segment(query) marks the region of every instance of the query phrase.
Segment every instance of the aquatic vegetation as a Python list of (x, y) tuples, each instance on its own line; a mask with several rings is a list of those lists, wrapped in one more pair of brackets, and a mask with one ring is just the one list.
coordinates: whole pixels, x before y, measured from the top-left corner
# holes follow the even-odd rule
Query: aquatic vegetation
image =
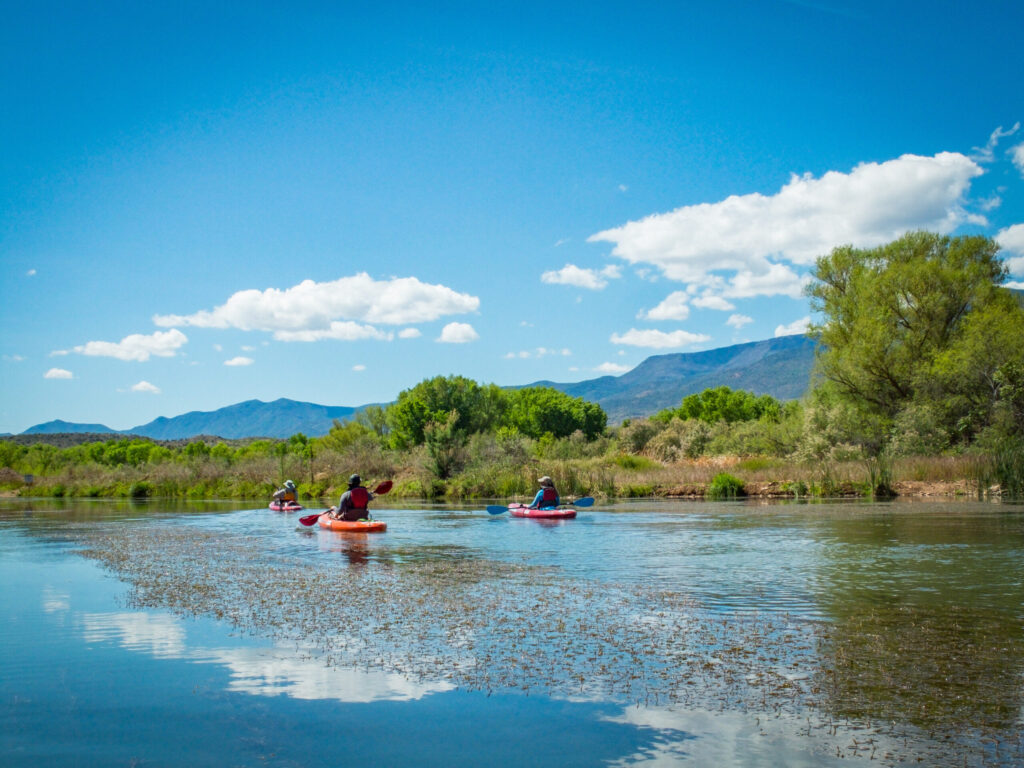
[(293, 550), (266, 547), (266, 539), (158, 518), (85, 522), (56, 516), (48, 519), (47, 534), (75, 544), (131, 585), (126, 607), (168, 609), (178, 614), (215, 617), (246, 633), (294, 643), (298, 653), (333, 667), (375, 669), (403, 675), (415, 682), (441, 682), (467, 690), (502, 693), (512, 691), (689, 711), (738, 712), (802, 720), (807, 737), (840, 755), (869, 757), (883, 764), (1011, 765), (1021, 756), (1019, 668), (1024, 649), (1019, 623), (1004, 615), (966, 606), (951, 613), (940, 603), (884, 608), (851, 592), (834, 602), (827, 622), (777, 612), (751, 613), (713, 609), (683, 589), (589, 578), (515, 556), (505, 560), (469, 545), (408, 543), (372, 548), (363, 536), (332, 538), (332, 556), (311, 558)]

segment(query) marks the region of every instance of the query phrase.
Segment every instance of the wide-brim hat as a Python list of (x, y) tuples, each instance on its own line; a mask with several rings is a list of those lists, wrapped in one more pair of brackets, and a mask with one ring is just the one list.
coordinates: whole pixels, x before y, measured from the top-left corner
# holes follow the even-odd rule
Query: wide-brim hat
[(546, 486), (550, 486), (554, 484), (550, 476), (543, 476), (538, 479), (539, 484)]

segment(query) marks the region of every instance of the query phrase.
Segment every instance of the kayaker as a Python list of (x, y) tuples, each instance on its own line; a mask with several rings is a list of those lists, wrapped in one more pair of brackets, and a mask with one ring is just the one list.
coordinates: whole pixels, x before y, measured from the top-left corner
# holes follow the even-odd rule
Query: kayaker
[(549, 508), (553, 508), (559, 505), (559, 496), (552, 480), (549, 476), (544, 476), (538, 479), (541, 488), (537, 493), (533, 501), (528, 508), (532, 509)]
[(361, 479), (358, 474), (354, 474), (349, 478), (348, 489), (341, 496), (337, 507), (332, 509), (330, 513), (331, 517), (339, 520), (352, 521), (364, 519), (369, 519), (368, 502), (374, 498), (373, 494), (361, 485)]
[(273, 500), (283, 503), (293, 502), (291, 503), (298, 502), (298, 495), (296, 487), (292, 480), (287, 480), (284, 485), (284, 487), (274, 492), (273, 496)]

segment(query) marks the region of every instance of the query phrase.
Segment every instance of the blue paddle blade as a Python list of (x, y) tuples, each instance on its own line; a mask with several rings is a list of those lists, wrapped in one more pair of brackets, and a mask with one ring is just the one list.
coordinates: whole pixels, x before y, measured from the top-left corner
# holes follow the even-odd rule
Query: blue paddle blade
[(569, 506), (578, 507), (589, 507), (593, 505), (596, 500), (592, 497), (583, 497), (572, 502)]
[(487, 506), (487, 512), (492, 515), (501, 514), (507, 512), (508, 508), (504, 506), (499, 506), (493, 505), (491, 506)]

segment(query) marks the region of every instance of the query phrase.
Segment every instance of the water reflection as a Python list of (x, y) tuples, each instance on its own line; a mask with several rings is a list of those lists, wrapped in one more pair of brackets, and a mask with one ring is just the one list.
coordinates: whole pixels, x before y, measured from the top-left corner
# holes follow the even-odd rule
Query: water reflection
[(827, 709), (837, 716), (904, 723), (957, 736), (975, 730), (1011, 734), (1017, 740), (1024, 695), (1020, 682), (1024, 669), (1024, 593), (1020, 565), (1024, 550), (1020, 517), (966, 508), (956, 515), (920, 515), (902, 507), (892, 513), (857, 519), (836, 519), (822, 531), (830, 540), (821, 562), (818, 587), (820, 603), (831, 619), (820, 644), (820, 666), (816, 683), (824, 695)]
[[(230, 674), (229, 690), (259, 696), (285, 695), (297, 699), (364, 703), (376, 701), (407, 701), (453, 689), (454, 685), (446, 681), (414, 682), (398, 673), (325, 664), (324, 658), (308, 649), (304, 652), (293, 646), (274, 645), (267, 647), (217, 647), (189, 646), (185, 622), (170, 615), (145, 612), (120, 612), (116, 613), (83, 613), (76, 616), (84, 641), (90, 644), (106, 642), (114, 643), (129, 651), (147, 654), (158, 659), (175, 659), (222, 665)], [(44, 611), (71, 610), (67, 602), (56, 603), (47, 600)]]

